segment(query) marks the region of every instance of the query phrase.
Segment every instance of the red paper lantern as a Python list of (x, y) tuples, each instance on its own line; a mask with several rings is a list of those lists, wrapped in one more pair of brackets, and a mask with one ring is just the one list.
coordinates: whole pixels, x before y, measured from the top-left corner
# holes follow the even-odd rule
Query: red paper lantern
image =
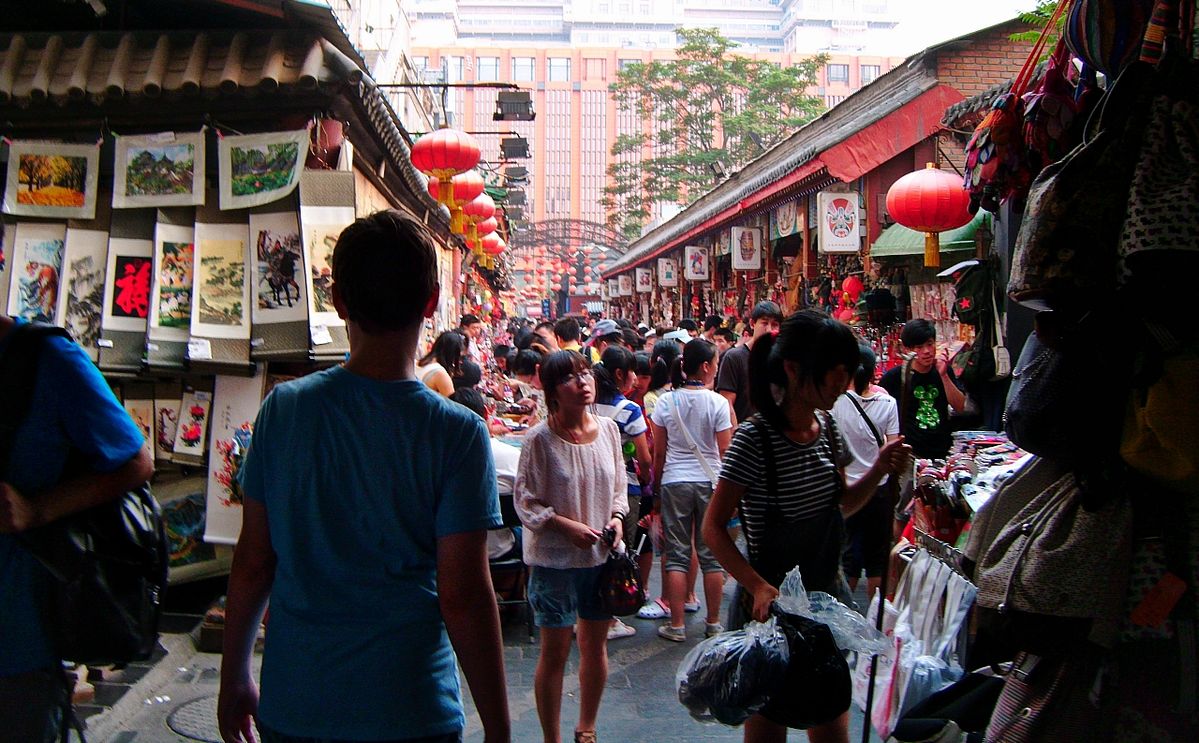
[(925, 233), (925, 247), (924, 264), (927, 268), (940, 266), (938, 233), (960, 227), (970, 222), (972, 216), (969, 211), (969, 193), (963, 189), (960, 176), (938, 169), (930, 162), (925, 169), (907, 174), (894, 183), (887, 193), (886, 204), (889, 214), (900, 224), (911, 229)]
[(467, 133), (456, 129), (442, 128), (421, 137), (412, 147), (410, 158), (413, 166), (425, 174), (436, 178), (441, 182), (449, 182), (449, 187), (439, 191), (439, 201), (449, 208), (453, 209), (453, 176), (471, 169), (478, 164), (480, 157), (480, 148), (475, 139)]
[(475, 229), (476, 233), (481, 237), (491, 233), (494, 233), (498, 227), (498, 224), (494, 218), (489, 218), (476, 224)]
[[(476, 170), (469, 170), (451, 178), (453, 203), (450, 207), (451, 215), (451, 231), (456, 234), (464, 234), (465, 226), (462, 210), (465, 204), (473, 200), (483, 193), (485, 188), (484, 180)], [(443, 203), (440, 192), (440, 180), (434, 178), (429, 181), (428, 191), (434, 198)]]
[(489, 256), (497, 256), (503, 253), (506, 247), (504, 240), (493, 232), (483, 236), (480, 240), (482, 251)]
[(476, 229), (477, 224), (492, 218), (496, 209), (494, 201), (488, 194), (483, 193), (464, 205), (462, 209), (466, 227), (466, 235), (469, 242), (477, 242), (479, 234)]

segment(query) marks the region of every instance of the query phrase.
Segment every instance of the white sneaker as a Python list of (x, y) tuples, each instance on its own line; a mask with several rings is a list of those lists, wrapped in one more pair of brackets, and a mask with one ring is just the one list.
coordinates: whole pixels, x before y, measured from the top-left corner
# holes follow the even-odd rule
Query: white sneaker
[(705, 622), (705, 637), (710, 638), (724, 632), (725, 628), (720, 622), (710, 623)]
[(608, 629), (607, 638), (609, 640), (619, 639), (631, 636), (636, 634), (636, 629), (624, 623), (616, 617)]

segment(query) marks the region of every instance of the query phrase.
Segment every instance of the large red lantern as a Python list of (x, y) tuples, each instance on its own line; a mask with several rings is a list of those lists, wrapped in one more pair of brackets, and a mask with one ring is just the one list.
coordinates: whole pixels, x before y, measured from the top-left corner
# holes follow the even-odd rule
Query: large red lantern
[(480, 157), (480, 147), (474, 138), (465, 132), (456, 129), (442, 128), (421, 137), (412, 147), (410, 158), (413, 166), (427, 175), (438, 178), (439, 182), (450, 184), (444, 189), (439, 189), (438, 200), (450, 209), (454, 206), (453, 192), (454, 188), (452, 178), (456, 175), (472, 169), (478, 164)]
[[(465, 225), (462, 210), (465, 204), (473, 200), (484, 192), (485, 186), (483, 178), (477, 171), (472, 169), (451, 178), (453, 203), (450, 207), (451, 215), (451, 231), (455, 234), (465, 234)], [(440, 193), (440, 180), (434, 178), (429, 181), (428, 193), (443, 204)]]
[(476, 234), (481, 237), (491, 233), (494, 233), (498, 227), (496, 220), (492, 217), (477, 223), (475, 227)]
[(889, 214), (900, 224), (911, 229), (925, 233), (924, 266), (929, 267), (940, 267), (938, 233), (960, 227), (970, 222), (972, 216), (969, 211), (969, 193), (963, 189), (960, 176), (939, 169), (930, 162), (925, 169), (907, 174), (894, 183), (887, 193), (886, 204)]

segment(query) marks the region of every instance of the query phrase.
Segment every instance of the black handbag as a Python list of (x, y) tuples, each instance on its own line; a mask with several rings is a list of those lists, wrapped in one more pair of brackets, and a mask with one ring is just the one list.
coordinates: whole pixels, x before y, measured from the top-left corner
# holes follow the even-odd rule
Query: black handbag
[(613, 550), (601, 568), (598, 583), (599, 600), (605, 611), (615, 616), (628, 616), (636, 613), (644, 604), (646, 600), (645, 592), (639, 581), (639, 569), (634, 557), (627, 552), (619, 553)]
[(775, 603), (771, 610), (788, 641), (790, 656), (784, 680), (775, 693), (771, 694), (760, 714), (774, 723), (797, 729), (805, 729), (834, 720), (848, 710), (851, 700), (851, 680), (848, 666), (827, 625), (781, 610)]
[[(55, 577), (44, 607), (46, 625), (60, 658), (89, 665), (121, 664), (150, 657), (156, 645), (162, 593), (168, 580), (168, 545), (160, 510), (146, 482), (117, 499), (17, 535), (22, 545)], [(11, 330), (8, 348), (0, 361), (0, 387), (6, 391), (0, 411), (0, 457), (7, 466), (17, 428), (28, 413), (39, 354), (48, 335), (68, 336), (62, 329), (30, 323)], [(79, 471), (68, 458), (67, 472)]]

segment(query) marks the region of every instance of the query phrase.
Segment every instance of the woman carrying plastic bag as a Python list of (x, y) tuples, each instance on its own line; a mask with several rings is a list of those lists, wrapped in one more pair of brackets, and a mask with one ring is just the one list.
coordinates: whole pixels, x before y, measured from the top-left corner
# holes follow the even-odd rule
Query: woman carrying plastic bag
[[(783, 578), (793, 568), (798, 566), (807, 587), (835, 595), (841, 551), (842, 514), (855, 512), (873, 495), (882, 476), (898, 472), (911, 454), (901, 439), (883, 446), (876, 464), (853, 486), (846, 485), (843, 471), (846, 449), (828, 412), (845, 389), (859, 362), (858, 343), (848, 326), (817, 313), (804, 310), (786, 319), (778, 337), (766, 336), (755, 342), (750, 359), (751, 398), (759, 414), (741, 425), (728, 449), (716, 490), (703, 523), (703, 538), (723, 566), (741, 584), (745, 610), (755, 619), (765, 621)], [(808, 737), (813, 743), (848, 742), (848, 695), (844, 711), (829, 720), (808, 727)], [(746, 720), (745, 743), (786, 740), (786, 725), (759, 713)], [(748, 545), (748, 559), (740, 554), (724, 527), (739, 507)]]

